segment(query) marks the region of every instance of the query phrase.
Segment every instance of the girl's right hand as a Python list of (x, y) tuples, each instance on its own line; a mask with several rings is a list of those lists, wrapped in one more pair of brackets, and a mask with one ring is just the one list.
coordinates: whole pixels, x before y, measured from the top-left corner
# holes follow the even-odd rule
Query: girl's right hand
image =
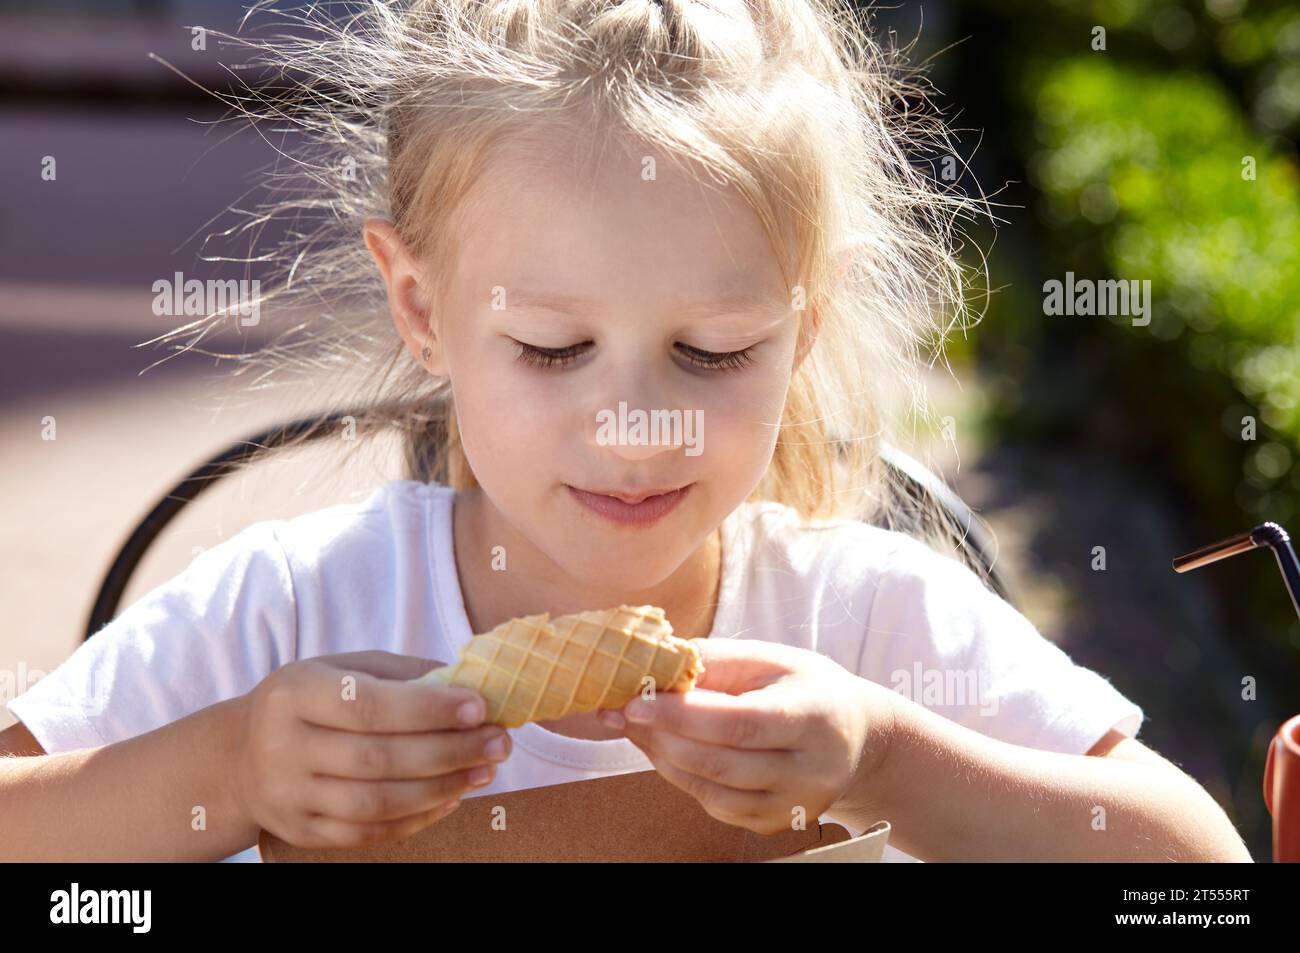
[[(232, 780), (235, 796), (246, 818), (285, 841), (303, 847), (357, 846), (408, 837), (455, 810), (465, 792), (489, 783), (496, 772), (494, 763), (510, 755), (511, 740), (502, 727), (482, 724), (486, 703), (472, 690), (409, 682), (437, 666), (425, 660), (378, 650), (310, 658), (280, 667), (245, 696)], [(499, 740), (500, 754), (486, 750)]]

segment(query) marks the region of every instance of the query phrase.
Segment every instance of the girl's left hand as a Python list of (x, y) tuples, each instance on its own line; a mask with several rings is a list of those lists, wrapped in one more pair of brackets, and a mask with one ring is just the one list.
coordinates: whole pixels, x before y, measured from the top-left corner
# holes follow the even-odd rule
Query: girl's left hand
[(621, 709), (598, 709), (598, 717), (608, 728), (619, 729), (644, 752), (664, 778), (697, 799), (708, 814), (721, 821), (766, 835), (801, 827), (836, 806), (865, 803), (863, 789), (884, 759), (893, 729), (893, 709), (889, 690), (855, 675), (817, 652), (762, 640), (697, 639), (705, 670), (690, 692), (657, 692), (652, 700), (637, 697)]

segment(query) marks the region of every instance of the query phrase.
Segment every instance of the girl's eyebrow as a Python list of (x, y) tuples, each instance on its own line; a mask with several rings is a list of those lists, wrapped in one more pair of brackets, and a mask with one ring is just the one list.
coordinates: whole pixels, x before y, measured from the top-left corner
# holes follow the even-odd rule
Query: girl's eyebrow
[[(773, 299), (752, 292), (732, 292), (709, 298), (699, 299), (688, 304), (677, 303), (673, 306), (676, 313), (704, 317), (732, 314), (772, 314), (777, 304)], [(573, 316), (581, 316), (590, 314), (597, 309), (597, 302), (582, 297), (551, 292), (517, 291), (507, 290), (507, 310), (520, 309), (541, 310)]]

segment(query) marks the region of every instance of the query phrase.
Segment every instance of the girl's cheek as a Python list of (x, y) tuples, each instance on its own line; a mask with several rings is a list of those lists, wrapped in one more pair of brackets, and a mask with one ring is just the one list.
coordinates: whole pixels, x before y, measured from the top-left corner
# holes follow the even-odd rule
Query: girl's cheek
[(511, 359), (481, 370), (465, 387), (466, 395), (463, 399), (458, 383), (456, 397), (458, 409), (464, 407), (461, 419), (464, 442), (476, 445), (481, 455), (490, 456), (486, 466), (512, 466), (518, 461), (537, 458), (542, 453), (551, 462), (559, 454), (571, 454), (580, 449), (582, 434), (573, 386), (566, 388), (545, 371), (521, 366)]
[(714, 450), (720, 455), (744, 454), (761, 451), (763, 447), (775, 440), (785, 396), (778, 382), (767, 380), (759, 373), (748, 379), (721, 383), (706, 393), (699, 394), (699, 405), (705, 438), (705, 456)]

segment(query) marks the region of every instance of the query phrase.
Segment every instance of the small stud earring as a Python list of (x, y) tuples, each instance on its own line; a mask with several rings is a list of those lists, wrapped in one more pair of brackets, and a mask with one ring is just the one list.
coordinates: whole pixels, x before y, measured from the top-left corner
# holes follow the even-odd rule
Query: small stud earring
[(421, 354), (421, 358), (424, 363), (428, 363), (431, 357), (431, 348), (427, 343), (423, 348)]

